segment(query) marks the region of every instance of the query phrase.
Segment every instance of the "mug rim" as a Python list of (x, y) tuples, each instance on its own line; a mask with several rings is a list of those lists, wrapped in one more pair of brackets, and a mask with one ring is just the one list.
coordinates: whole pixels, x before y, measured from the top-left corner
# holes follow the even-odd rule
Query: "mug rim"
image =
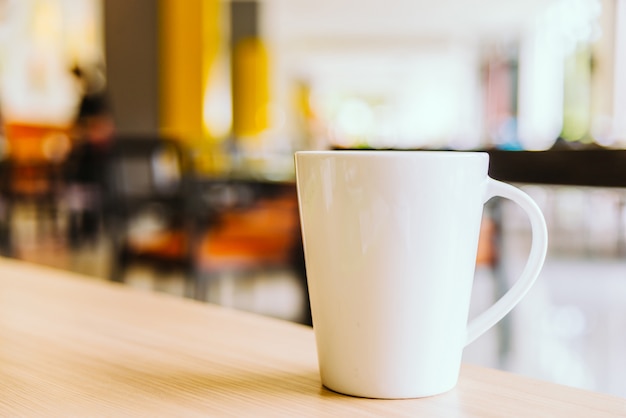
[(303, 150), (294, 152), (294, 156), (334, 156), (343, 155), (353, 157), (357, 156), (361, 157), (370, 156), (384, 156), (388, 157), (393, 156), (427, 156), (443, 158), (452, 157), (457, 158), (470, 157), (477, 157), (484, 158), (489, 156), (489, 153), (485, 151), (467, 151), (445, 150)]

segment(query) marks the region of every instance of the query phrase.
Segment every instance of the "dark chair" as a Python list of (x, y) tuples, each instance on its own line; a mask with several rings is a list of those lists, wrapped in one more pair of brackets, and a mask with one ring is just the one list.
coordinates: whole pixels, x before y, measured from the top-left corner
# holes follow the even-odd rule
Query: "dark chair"
[(12, 203), (9, 191), (9, 165), (7, 160), (0, 160), (0, 255), (5, 256), (13, 256), (13, 249), (11, 235), (11, 225)]
[(115, 281), (123, 281), (127, 268), (133, 263), (148, 264), (156, 268), (157, 273), (175, 270), (183, 272), (187, 280), (186, 295), (192, 296), (195, 275), (196, 253), (196, 244), (203, 230), (204, 214), (198, 209), (201, 202), (195, 190), (196, 182), (192, 163), (187, 150), (179, 141), (160, 138), (119, 138), (114, 142), (108, 157), (104, 206), (106, 227), (112, 239), (113, 254), (110, 278)]
[[(59, 205), (62, 188), (62, 171), (60, 162), (46, 161), (29, 160), (21, 161), (11, 158), (3, 160), (3, 175), (2, 195), (13, 209), (18, 206), (33, 208), (36, 218), (37, 233), (42, 237), (51, 234), (56, 237), (59, 233)], [(13, 211), (9, 210), (9, 216)]]

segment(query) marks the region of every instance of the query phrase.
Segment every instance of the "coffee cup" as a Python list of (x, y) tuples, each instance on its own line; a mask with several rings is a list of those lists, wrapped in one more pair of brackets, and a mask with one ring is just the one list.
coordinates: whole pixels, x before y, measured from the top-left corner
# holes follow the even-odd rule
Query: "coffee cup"
[[(539, 275), (547, 252), (547, 229), (542, 213), (534, 201), (523, 190), (488, 177), (489, 154), (480, 152), (436, 151), (364, 151), (302, 151), (295, 154), (298, 197), (309, 295), (322, 384), (333, 391), (360, 397), (393, 399), (423, 397), (443, 393), (455, 387), (459, 377), (463, 348), (498, 322), (524, 297)], [(476, 317), (468, 321), (480, 228), (485, 203), (495, 195), (507, 198), (519, 205), (527, 213), (532, 228), (532, 244), (524, 270), (505, 295)]]

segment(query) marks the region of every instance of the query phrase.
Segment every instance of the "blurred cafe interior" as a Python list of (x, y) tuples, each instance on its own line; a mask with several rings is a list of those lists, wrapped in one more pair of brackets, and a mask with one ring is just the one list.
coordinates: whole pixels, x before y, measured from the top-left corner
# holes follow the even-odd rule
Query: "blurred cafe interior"
[[(506, 178), (524, 189), (539, 203), (546, 217), (551, 242), (545, 268), (532, 292), (505, 320), (465, 350), (465, 361), (495, 367), (550, 381), (626, 397), (626, 171), (620, 174), (621, 155), (626, 149), (626, 0), (516, 0), (512, 1), (338, 0), (0, 0), (0, 249), (1, 255), (80, 273), (94, 280), (113, 280), (148, 291), (164, 292), (311, 325), (294, 180), (293, 152), (310, 149), (412, 149), (483, 150), (498, 154), (522, 156), (520, 175)], [(517, 208), (505, 201), (493, 201), (486, 207), (476, 267), (472, 315), (490, 305), (520, 271), (531, 241), (528, 221)]]

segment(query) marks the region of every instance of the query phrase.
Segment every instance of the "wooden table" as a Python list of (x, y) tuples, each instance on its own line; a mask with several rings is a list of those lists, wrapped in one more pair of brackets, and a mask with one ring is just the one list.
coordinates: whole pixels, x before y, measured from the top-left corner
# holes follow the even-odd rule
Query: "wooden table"
[(0, 417), (42, 416), (49, 417), (135, 416), (155, 417), (224, 416), (240, 417), (283, 416), (293, 417), (312, 416), (352, 417), (358, 416), (489, 417), (581, 417), (626, 416), (626, 399), (565, 387), (466, 364), (457, 388), (443, 395), (429, 398), (397, 401), (362, 399), (339, 395), (323, 388), (319, 380), (313, 332), (307, 327), (161, 294), (150, 293), (69, 273), (0, 258)]

